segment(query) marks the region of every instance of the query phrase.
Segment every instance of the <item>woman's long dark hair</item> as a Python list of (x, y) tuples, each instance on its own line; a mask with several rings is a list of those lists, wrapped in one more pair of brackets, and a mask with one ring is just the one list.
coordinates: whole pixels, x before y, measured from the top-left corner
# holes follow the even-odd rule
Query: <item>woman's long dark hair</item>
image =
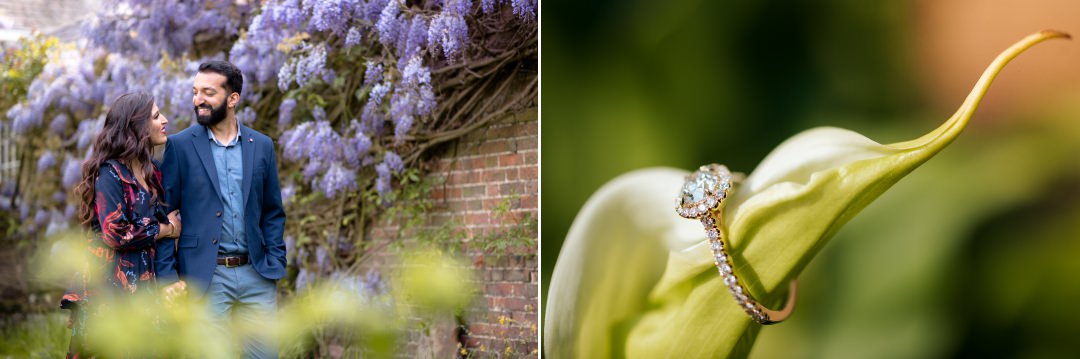
[(92, 228), (92, 223), (96, 218), (95, 211), (96, 183), (101, 165), (111, 159), (119, 160), (128, 166), (138, 164), (142, 170), (144, 182), (148, 185), (152, 196), (150, 201), (156, 201), (163, 191), (159, 183), (153, 180), (154, 170), (152, 159), (153, 147), (150, 137), (150, 122), (154, 101), (150, 94), (142, 92), (126, 93), (116, 99), (108, 111), (102, 130), (94, 141), (89, 157), (81, 166), (81, 180), (75, 188), (75, 193), (80, 200), (78, 215), (81, 224), (87, 228)]

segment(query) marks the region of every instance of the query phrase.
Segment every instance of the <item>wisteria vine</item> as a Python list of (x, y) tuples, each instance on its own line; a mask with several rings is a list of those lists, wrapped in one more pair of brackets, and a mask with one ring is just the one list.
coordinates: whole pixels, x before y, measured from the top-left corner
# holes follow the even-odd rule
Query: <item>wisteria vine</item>
[(425, 153), (513, 111), (537, 105), (537, 0), (271, 0), (262, 2), (125, 0), (110, 2), (83, 30), (84, 39), (53, 51), (42, 73), (29, 85), (26, 98), (6, 110), (4, 120), (17, 132), (22, 158), (17, 192), (4, 186), (17, 200), (0, 205), (24, 219), (24, 233), (52, 234), (71, 225), (75, 207), (68, 194), (78, 178), (78, 166), (93, 149), (89, 145), (102, 123), (106, 103), (127, 91), (148, 91), (154, 95), (161, 110), (172, 119), (171, 133), (191, 123), (190, 81), (199, 63), (209, 59), (227, 59), (243, 70), (246, 82), (237, 120), (276, 138), (281, 157), (282, 194), (291, 218), (310, 218), (290, 222), (286, 230), (302, 279), (326, 275), (358, 259), (353, 242), (361, 240), (366, 222), (395, 200), (395, 190), (408, 168), (419, 168)]

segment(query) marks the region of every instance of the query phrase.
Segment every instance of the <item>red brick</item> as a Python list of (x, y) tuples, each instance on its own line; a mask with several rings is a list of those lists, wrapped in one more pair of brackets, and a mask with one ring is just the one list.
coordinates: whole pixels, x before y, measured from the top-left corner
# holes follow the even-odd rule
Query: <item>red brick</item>
[(513, 126), (514, 130), (514, 134), (519, 135), (537, 135), (538, 131), (538, 124), (535, 122), (528, 122), (524, 123), (517, 124)]
[(536, 322), (536, 313), (527, 312), (521, 311), (515, 311), (512, 315), (512, 319), (522, 325), (526, 326), (532, 323)]
[(483, 171), (482, 178), (483, 182), (488, 183), (497, 182), (501, 182), (506, 181), (507, 177), (507, 171), (498, 169), (489, 169)]
[(434, 163), (433, 168), (433, 172), (438, 172), (449, 171), (456, 162), (455, 158), (442, 158)]
[(485, 168), (494, 168), (499, 166), (499, 155), (490, 155), (485, 157)]
[(508, 269), (506, 274), (505, 272), (504, 277), (509, 281), (519, 282), (523, 282), (529, 277), (527, 270), (518, 269)]
[(500, 283), (495, 286), (497, 294), (504, 297), (510, 297), (514, 296), (514, 284), (508, 283)]
[(469, 328), (470, 336), (482, 336), (489, 335), (493, 333), (492, 326), (488, 324), (484, 323), (470, 323)]
[(504, 155), (500, 155), (498, 161), (498, 165), (502, 167), (509, 167), (517, 165), (521, 161), (520, 155), (516, 154), (508, 154)]
[(468, 201), (468, 210), (471, 211), (483, 211), (484, 209), (484, 201), (480, 199), (474, 199)]
[(533, 136), (528, 137), (520, 138), (515, 139), (518, 147), (522, 152), (529, 150), (534, 150), (538, 149), (538, 142), (537, 137)]
[(522, 296), (527, 299), (538, 299), (538, 285), (534, 282), (524, 286), (524, 291)]
[(491, 197), (495, 197), (499, 196), (500, 192), (499, 191), (499, 185), (497, 184), (489, 184), (487, 187), (486, 196)]
[(508, 152), (510, 151), (510, 146), (506, 140), (493, 140), (482, 144), (479, 148), (479, 153), (488, 154), (494, 154)]
[(453, 212), (463, 212), (469, 209), (468, 208), (467, 201), (459, 200), (447, 200), (448, 209)]
[(520, 298), (506, 298), (505, 302), (508, 308), (509, 309), (515, 311), (526, 311), (526, 306), (533, 307), (537, 304), (535, 300), (532, 300)]
[(488, 297), (488, 301), (490, 309), (491, 309), (490, 313), (494, 318), (497, 322), (498, 316), (497, 311), (505, 310), (507, 303), (508, 298), (496, 297)]
[(519, 179), (534, 180), (538, 180), (538, 170), (536, 166), (532, 166), (526, 167), (519, 168)]
[(484, 196), (485, 192), (485, 185), (472, 185), (463, 188), (463, 196), (466, 198), (476, 198)]
[(446, 191), (447, 191), (447, 199), (459, 199), (463, 198), (463, 191), (461, 187), (448, 187)]
[(533, 150), (520, 152), (522, 156), (522, 164), (529, 165), (536, 165), (538, 162), (538, 152), (533, 146)]
[(450, 173), (446, 182), (447, 184), (454, 185), (459, 185), (468, 183), (468, 171), (455, 171)]
[(520, 203), (520, 208), (527, 209), (538, 209), (538, 196), (534, 194), (530, 194), (522, 197)]
[(480, 169), (486, 167), (485, 162), (485, 158), (481, 157), (475, 157), (468, 160), (470, 166), (468, 170)]
[(489, 219), (487, 214), (469, 214), (464, 217), (466, 217), (465, 224), (470, 225), (483, 225), (489, 223)]

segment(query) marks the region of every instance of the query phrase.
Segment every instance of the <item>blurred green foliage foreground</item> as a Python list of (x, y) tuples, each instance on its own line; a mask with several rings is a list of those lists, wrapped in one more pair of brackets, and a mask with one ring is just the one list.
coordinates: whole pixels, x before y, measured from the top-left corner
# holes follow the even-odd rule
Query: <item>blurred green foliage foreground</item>
[[(321, 354), (310, 351), (314, 348), (335, 348), (336, 353), (322, 353), (336, 357), (394, 357), (398, 339), (413, 318), (433, 318), (452, 315), (466, 306), (473, 297), (474, 290), (469, 285), (473, 275), (467, 265), (437, 251), (412, 251), (400, 255), (402, 272), (389, 280), (388, 290), (374, 290), (361, 281), (338, 278), (317, 281), (294, 296), (283, 300), (277, 316), (256, 327), (233, 327), (216, 331), (207, 319), (208, 307), (194, 292), (167, 304), (158, 296), (110, 295), (111, 287), (105, 287), (89, 302), (98, 312), (87, 321), (88, 343), (93, 350), (107, 357), (179, 357), (222, 358), (239, 357), (239, 345), (246, 338), (269, 338), (280, 344), (282, 358)], [(61, 357), (66, 353), (71, 333), (65, 326), (68, 310), (59, 310), (54, 312), (33, 314), (24, 320), (2, 324), (4, 339), (0, 345), (0, 353), (18, 357)], [(66, 282), (91, 259), (81, 245), (81, 234), (66, 233), (35, 257), (37, 280), (54, 283)]]

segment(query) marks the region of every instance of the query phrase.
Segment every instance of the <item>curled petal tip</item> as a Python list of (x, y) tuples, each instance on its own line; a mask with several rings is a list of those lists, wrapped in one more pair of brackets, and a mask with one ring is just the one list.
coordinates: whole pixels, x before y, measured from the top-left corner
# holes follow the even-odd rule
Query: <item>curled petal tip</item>
[(1044, 30), (1040, 32), (1042, 37), (1049, 38), (1062, 38), (1071, 40), (1071, 35), (1065, 32), (1056, 30), (1051, 30), (1047, 29), (1049, 30)]

